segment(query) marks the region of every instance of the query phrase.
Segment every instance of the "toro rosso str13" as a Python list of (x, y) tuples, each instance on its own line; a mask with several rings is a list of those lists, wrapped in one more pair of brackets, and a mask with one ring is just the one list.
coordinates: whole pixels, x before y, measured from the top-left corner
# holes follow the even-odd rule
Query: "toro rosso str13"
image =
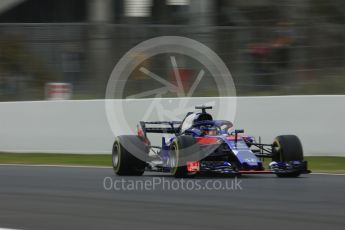
[[(233, 125), (230, 121), (220, 120), (214, 120), (212, 116), (206, 110), (213, 107), (197, 106), (198, 112), (189, 112), (182, 121), (172, 121), (140, 122), (137, 135), (124, 135), (116, 137), (112, 150), (112, 161), (114, 172), (119, 175), (141, 175), (146, 171), (168, 172), (174, 176), (180, 178), (204, 174), (222, 174), (231, 175), (267, 173), (275, 174), (279, 177), (297, 177), (301, 174), (310, 172), (307, 168), (307, 162), (304, 160), (302, 146), (300, 141), (296, 135), (283, 135), (276, 137), (272, 144), (262, 144), (261, 141), (256, 142), (253, 136), (244, 135), (244, 131), (239, 129), (231, 130)], [(162, 133), (161, 146), (153, 146), (148, 138), (149, 133)], [(265, 169), (262, 162), (264, 158), (271, 158), (268, 169)], [(163, 134), (170, 134), (171, 137), (166, 138)]]

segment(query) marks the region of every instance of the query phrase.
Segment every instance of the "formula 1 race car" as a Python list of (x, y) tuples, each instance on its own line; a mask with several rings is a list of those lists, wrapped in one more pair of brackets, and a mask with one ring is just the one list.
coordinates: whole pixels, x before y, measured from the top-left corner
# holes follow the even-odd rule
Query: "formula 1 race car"
[[(172, 121), (140, 122), (137, 135), (124, 135), (116, 137), (112, 150), (112, 161), (114, 172), (119, 175), (141, 175), (146, 171), (167, 172), (178, 178), (188, 177), (203, 174), (239, 175), (244, 174), (275, 174), (279, 177), (297, 177), (301, 174), (311, 172), (307, 168), (307, 162), (304, 160), (302, 146), (298, 137), (294, 135), (283, 135), (276, 137), (272, 144), (262, 144), (261, 141), (257, 142), (253, 136), (244, 135), (244, 130), (237, 129), (231, 130), (233, 125), (230, 121), (220, 120), (213, 120), (212, 116), (205, 110), (213, 107), (197, 106), (196, 109), (201, 109), (201, 112), (189, 112), (182, 121)], [(147, 136), (148, 133), (161, 133), (163, 137), (161, 146), (152, 146)], [(272, 158), (267, 170), (263, 167), (263, 158)], [(166, 138), (162, 134), (171, 134), (171, 137)]]

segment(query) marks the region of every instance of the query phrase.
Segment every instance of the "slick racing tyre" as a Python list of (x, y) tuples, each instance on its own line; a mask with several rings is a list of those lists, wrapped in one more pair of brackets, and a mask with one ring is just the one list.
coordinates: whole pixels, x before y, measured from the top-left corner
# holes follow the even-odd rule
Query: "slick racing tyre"
[(174, 177), (178, 178), (182, 178), (191, 176), (194, 174), (192, 173), (188, 173), (187, 169), (187, 165), (186, 165), (188, 161), (196, 161), (200, 160), (199, 158), (199, 154), (200, 150), (199, 145), (196, 141), (194, 137), (190, 136), (178, 136), (172, 144), (171, 144), (169, 152), (169, 160), (171, 169), (171, 173)]
[[(303, 153), (302, 145), (298, 137), (294, 135), (283, 135), (276, 137), (273, 143), (273, 153), (272, 160), (276, 162), (282, 162), (299, 161), (303, 161), (304, 158)], [(282, 174), (275, 174), (279, 177), (298, 177), (301, 173), (297, 171), (297, 172), (286, 173)]]
[(145, 170), (146, 164), (146, 160), (145, 160), (148, 155), (148, 147), (144, 144), (140, 138), (134, 135), (123, 135), (117, 137), (114, 142), (112, 150), (112, 163), (114, 172), (118, 175), (125, 176), (139, 176), (143, 174)]

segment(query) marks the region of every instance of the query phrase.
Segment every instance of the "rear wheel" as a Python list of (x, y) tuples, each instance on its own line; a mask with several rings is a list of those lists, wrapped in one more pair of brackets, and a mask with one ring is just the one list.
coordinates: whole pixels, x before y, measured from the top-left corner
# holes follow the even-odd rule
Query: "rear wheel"
[[(294, 135), (282, 135), (277, 137), (276, 138), (273, 143), (273, 153), (272, 160), (278, 162), (302, 161), (303, 161), (304, 158), (302, 145), (298, 137)], [(297, 171), (298, 172), (284, 173), (279, 174), (281, 173), (275, 174), (279, 177), (298, 177), (301, 173)]]
[(118, 175), (127, 176), (139, 176), (143, 174), (145, 170), (146, 164), (146, 157), (148, 154), (148, 148), (137, 136), (131, 135), (124, 135), (122, 136), (118, 136), (114, 142), (112, 152), (112, 163), (114, 172)]
[(182, 178), (195, 175), (193, 173), (189, 173), (187, 170), (187, 165), (186, 165), (188, 161), (199, 161), (199, 151), (200, 153), (199, 145), (196, 141), (194, 137), (190, 136), (180, 136), (175, 139), (175, 141), (171, 144), (169, 154), (169, 160), (171, 169), (171, 173), (174, 177), (178, 178)]

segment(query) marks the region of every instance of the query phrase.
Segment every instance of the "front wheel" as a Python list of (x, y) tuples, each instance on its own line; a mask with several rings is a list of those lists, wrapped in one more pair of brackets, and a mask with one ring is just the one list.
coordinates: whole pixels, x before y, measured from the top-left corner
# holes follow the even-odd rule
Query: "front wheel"
[[(285, 163), (293, 161), (298, 161), (302, 162), (304, 158), (302, 145), (298, 137), (294, 135), (283, 135), (276, 137), (273, 143), (272, 160), (276, 162), (285, 162)], [(279, 177), (297, 177), (301, 175), (300, 171), (292, 171), (294, 172), (286, 173), (277, 173), (276, 175)]]
[(170, 147), (169, 154), (169, 159), (171, 171), (171, 173), (174, 177), (179, 178), (183, 178), (191, 176), (195, 175), (193, 173), (189, 173), (187, 169), (187, 162), (190, 161), (199, 161), (200, 156), (200, 152), (199, 145), (196, 141), (194, 137), (190, 136), (178, 136), (171, 145)]

